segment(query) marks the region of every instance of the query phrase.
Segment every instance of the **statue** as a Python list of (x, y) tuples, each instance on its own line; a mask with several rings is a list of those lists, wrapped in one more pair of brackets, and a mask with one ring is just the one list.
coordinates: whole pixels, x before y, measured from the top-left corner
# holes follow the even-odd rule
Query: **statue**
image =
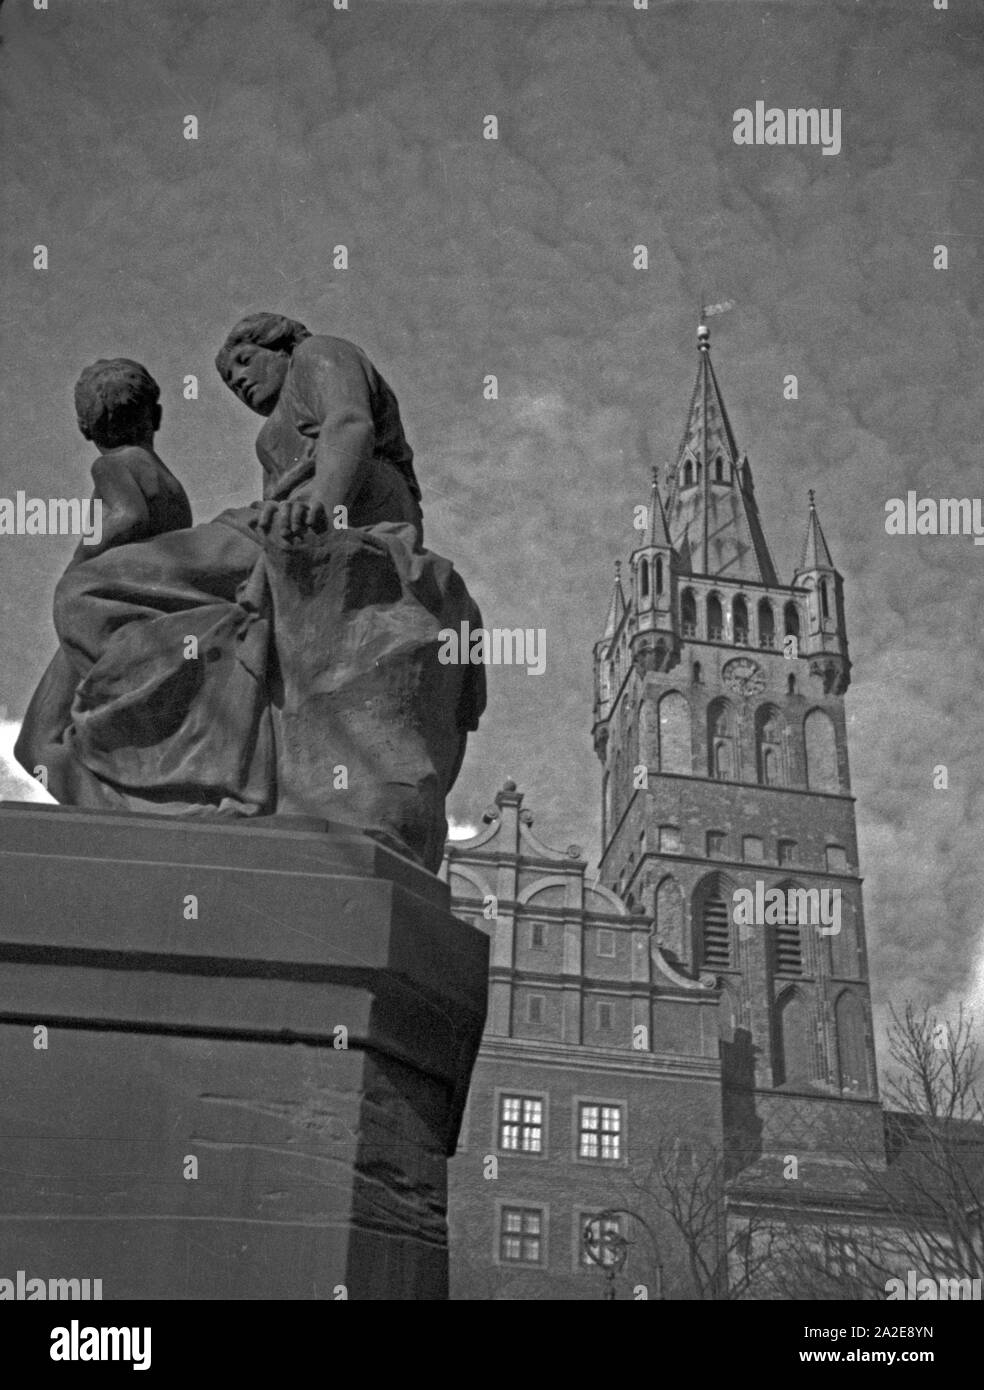
[(451, 562), (424, 548), (420, 492), (394, 394), (363, 352), (345, 339), (316, 335), (282, 315), (260, 313), (235, 325), (215, 360), (221, 376), (238, 398), (265, 420), (255, 444), (264, 475), (263, 500), (192, 527), (185, 491), (152, 449), (161, 418), (156, 383), (140, 365), (121, 359), (87, 368), (75, 389), (80, 428), (102, 451), (92, 468), (94, 491), (105, 509), (101, 544), (79, 545), (55, 591), (54, 618), (59, 647), (30, 704), (16, 749), (18, 760), (64, 804), (190, 816), (312, 815), (357, 827), (436, 872), (447, 832), (443, 806), (486, 701), (482, 666), (441, 664), (439, 632), (482, 619)]

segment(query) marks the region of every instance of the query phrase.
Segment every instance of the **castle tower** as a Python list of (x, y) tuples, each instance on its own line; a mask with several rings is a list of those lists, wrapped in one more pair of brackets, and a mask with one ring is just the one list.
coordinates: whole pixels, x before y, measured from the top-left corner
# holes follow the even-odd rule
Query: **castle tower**
[(755, 1102), (734, 1107), (751, 1116), (763, 1150), (790, 1142), (793, 1109), (819, 1132), (829, 1116), (866, 1118), (877, 1097), (861, 891), (844, 704), (850, 673), (841, 577), (833, 565), (811, 494), (802, 562), (788, 585), (780, 582), (763, 532), (748, 458), (739, 452), (711, 361), (709, 332), (700, 326), (696, 382), (677, 459), (667, 471), (663, 496), (654, 479), (648, 506), (635, 508), (642, 542), (630, 553), (628, 583), (617, 577), (603, 636), (594, 649), (596, 692), (593, 733), (603, 772), (602, 882), (634, 909), (653, 914), (657, 941), (672, 963), (695, 977), (711, 974), (719, 981), (725, 1086)]

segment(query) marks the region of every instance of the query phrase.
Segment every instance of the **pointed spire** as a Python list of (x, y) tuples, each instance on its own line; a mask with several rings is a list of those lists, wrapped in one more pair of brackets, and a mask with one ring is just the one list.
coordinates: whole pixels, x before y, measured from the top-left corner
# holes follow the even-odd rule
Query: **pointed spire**
[(811, 488), (809, 492), (810, 509), (806, 535), (803, 548), (802, 559), (798, 572), (820, 569), (835, 569), (819, 520), (814, 499), (814, 492)]
[(702, 322), (697, 329), (698, 353), (698, 370), (680, 450), (681, 456), (687, 449), (704, 467), (721, 452), (735, 465), (738, 461), (738, 450), (710, 356), (710, 331)]
[(709, 329), (701, 322), (697, 333), (698, 357), (697, 375), (688, 410), (687, 420), (669, 490), (669, 534), (680, 555), (688, 554), (692, 573), (751, 579), (771, 585), (779, 581), (761, 526), (751, 480), (751, 470), (740, 455), (711, 360)]
[(626, 610), (626, 604), (621, 582), (621, 561), (615, 560), (615, 577), (612, 595), (604, 630), (604, 638), (610, 638), (616, 634)]

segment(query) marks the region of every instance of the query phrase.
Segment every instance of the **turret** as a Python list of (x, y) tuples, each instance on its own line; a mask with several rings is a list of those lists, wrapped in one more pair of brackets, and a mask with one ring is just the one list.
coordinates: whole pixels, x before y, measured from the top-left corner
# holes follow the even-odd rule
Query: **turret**
[(677, 618), (678, 561), (669, 535), (665, 512), (654, 468), (649, 505), (638, 509), (637, 516), (647, 524), (642, 532), (645, 540), (631, 553), (630, 628), (629, 643), (633, 660), (639, 673), (671, 670), (679, 660), (679, 636)]
[(809, 659), (811, 675), (822, 678), (825, 693), (842, 694), (849, 686), (851, 665), (849, 658), (844, 608), (842, 575), (835, 568), (822, 530), (812, 489), (809, 493), (810, 508), (801, 562), (794, 575), (794, 585), (804, 591), (806, 624), (799, 637), (799, 655)]

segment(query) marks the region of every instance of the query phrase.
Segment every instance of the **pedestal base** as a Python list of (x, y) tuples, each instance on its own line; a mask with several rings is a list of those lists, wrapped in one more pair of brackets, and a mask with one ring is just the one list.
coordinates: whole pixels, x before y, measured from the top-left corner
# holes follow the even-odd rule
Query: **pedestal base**
[(0, 1277), (102, 1279), (102, 1298), (441, 1299), (447, 1294), (446, 1159), (452, 1153), (485, 1014), (488, 939), (449, 914), (447, 886), (363, 836), (337, 829), (191, 821), (7, 804), (0, 806), (0, 1171)]

